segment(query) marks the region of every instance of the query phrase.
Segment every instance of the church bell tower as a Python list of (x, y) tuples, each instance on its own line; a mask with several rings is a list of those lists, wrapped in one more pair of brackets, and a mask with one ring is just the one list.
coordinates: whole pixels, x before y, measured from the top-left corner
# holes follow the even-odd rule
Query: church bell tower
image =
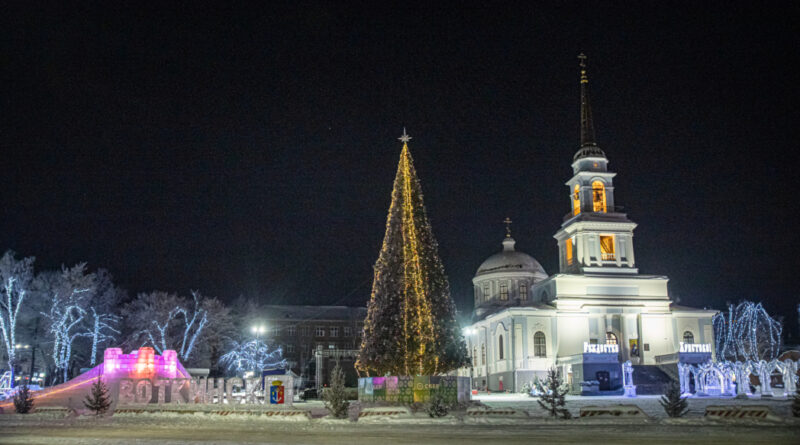
[(560, 254), (560, 272), (565, 273), (591, 273), (636, 274), (633, 244), (633, 231), (636, 225), (615, 205), (613, 179), (616, 174), (608, 171), (608, 159), (596, 141), (589, 95), (586, 55), (580, 54), (580, 146), (572, 160), (573, 177), (566, 183), (569, 190), (570, 213), (565, 216), (561, 229), (554, 236), (558, 242)]

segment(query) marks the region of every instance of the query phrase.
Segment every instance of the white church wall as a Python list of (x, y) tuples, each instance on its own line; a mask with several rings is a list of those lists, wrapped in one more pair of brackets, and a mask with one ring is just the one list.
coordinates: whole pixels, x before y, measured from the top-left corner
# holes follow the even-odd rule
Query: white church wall
[(641, 316), (642, 341), (641, 352), (645, 364), (656, 364), (655, 357), (657, 356), (675, 353), (677, 349), (673, 325), (673, 318), (671, 314), (653, 314), (643, 313)]
[(564, 356), (579, 354), (583, 353), (583, 343), (588, 340), (589, 336), (588, 321), (588, 314), (569, 314), (559, 313), (557, 323), (557, 356), (561, 357)]

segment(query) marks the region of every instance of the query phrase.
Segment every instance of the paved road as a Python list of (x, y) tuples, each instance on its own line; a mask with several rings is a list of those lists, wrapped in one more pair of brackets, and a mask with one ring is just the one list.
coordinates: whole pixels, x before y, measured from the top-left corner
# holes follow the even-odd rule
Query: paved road
[(10, 419), (6, 416), (0, 416), (0, 444), (52, 444), (67, 445), (93, 443), (100, 444), (154, 444), (165, 445), (195, 443), (231, 444), (236, 443), (303, 444), (456, 444), (461, 445), (494, 443), (509, 444), (556, 443), (627, 444), (690, 443), (715, 444), (798, 443), (800, 427), (783, 425), (751, 427), (680, 425), (584, 425), (574, 422), (540, 425), (382, 425), (281, 423), (245, 421), (231, 419), (208, 422), (201, 419), (157, 418), (146, 420), (103, 419), (98, 421), (87, 419), (29, 422)]

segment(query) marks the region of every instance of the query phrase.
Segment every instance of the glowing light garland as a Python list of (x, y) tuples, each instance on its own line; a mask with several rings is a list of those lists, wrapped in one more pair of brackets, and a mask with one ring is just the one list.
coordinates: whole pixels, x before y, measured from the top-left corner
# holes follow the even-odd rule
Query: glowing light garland
[(168, 331), (174, 321), (183, 316), (184, 324), (178, 355), (183, 362), (188, 359), (193, 351), (197, 339), (200, 335), (208, 322), (208, 312), (201, 307), (199, 292), (191, 291), (194, 304), (190, 317), (188, 310), (180, 306), (173, 308), (167, 315), (164, 321), (160, 324), (158, 320), (150, 320), (156, 332), (149, 328), (139, 331), (136, 335), (145, 335), (150, 343), (160, 355), (166, 350), (173, 349), (168, 343)]
[(108, 334), (104, 331), (110, 331), (117, 334), (121, 332), (111, 325), (118, 323), (121, 318), (115, 315), (109, 314), (98, 314), (94, 307), (91, 307), (92, 327), (90, 335), (92, 339), (92, 348), (91, 352), (90, 365), (94, 366), (96, 362), (97, 348), (98, 344), (102, 342), (115, 339), (113, 335)]
[(0, 301), (0, 327), (7, 352), (9, 368), (11, 372), (10, 379), (10, 385), (14, 386), (14, 368), (16, 364), (16, 321), (26, 293), (24, 290), (15, 287), (16, 277), (8, 277), (3, 284), (3, 297)]
[(259, 338), (257, 338), (244, 343), (233, 342), (233, 347), (231, 351), (223, 355), (220, 359), (221, 363), (226, 364), (228, 369), (238, 372), (243, 372), (250, 371), (259, 372), (265, 369), (274, 368), (286, 368), (286, 361), (282, 355), (282, 348), (271, 349), (270, 346)]
[(50, 322), (50, 331), (53, 335), (53, 352), (52, 356), (57, 369), (63, 371), (63, 382), (67, 381), (69, 368), (74, 340), (80, 337), (88, 337), (93, 334), (86, 331), (74, 331), (81, 327), (86, 312), (80, 305), (81, 298), (91, 290), (88, 289), (74, 289), (63, 299), (57, 291), (53, 295), (49, 313), (42, 313)]
[(449, 288), (425, 212), (421, 190), (407, 144), (409, 138), (405, 134), (400, 140), (404, 142), (395, 180), (382, 248), (374, 269), (373, 287), (362, 339), (361, 351), (355, 368), (369, 375), (431, 375), (455, 369), (468, 363), (465, 343), (455, 316), (455, 307), (449, 294)]
[(744, 361), (750, 361), (771, 360), (777, 357), (780, 351), (781, 344), (782, 324), (768, 315), (762, 304), (745, 301), (735, 306), (731, 304), (727, 313), (721, 312), (714, 316), (713, 322), (717, 360)]

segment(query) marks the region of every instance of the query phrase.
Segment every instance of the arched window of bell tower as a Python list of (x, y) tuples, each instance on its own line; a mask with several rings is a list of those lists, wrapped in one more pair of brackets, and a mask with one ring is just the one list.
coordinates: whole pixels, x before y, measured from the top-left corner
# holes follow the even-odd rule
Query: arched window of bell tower
[(593, 209), (594, 212), (607, 212), (606, 197), (606, 192), (604, 182), (597, 180), (592, 183)]
[(576, 184), (574, 188), (573, 197), (572, 195), (573, 203), (573, 215), (578, 215), (580, 212), (580, 185)]

